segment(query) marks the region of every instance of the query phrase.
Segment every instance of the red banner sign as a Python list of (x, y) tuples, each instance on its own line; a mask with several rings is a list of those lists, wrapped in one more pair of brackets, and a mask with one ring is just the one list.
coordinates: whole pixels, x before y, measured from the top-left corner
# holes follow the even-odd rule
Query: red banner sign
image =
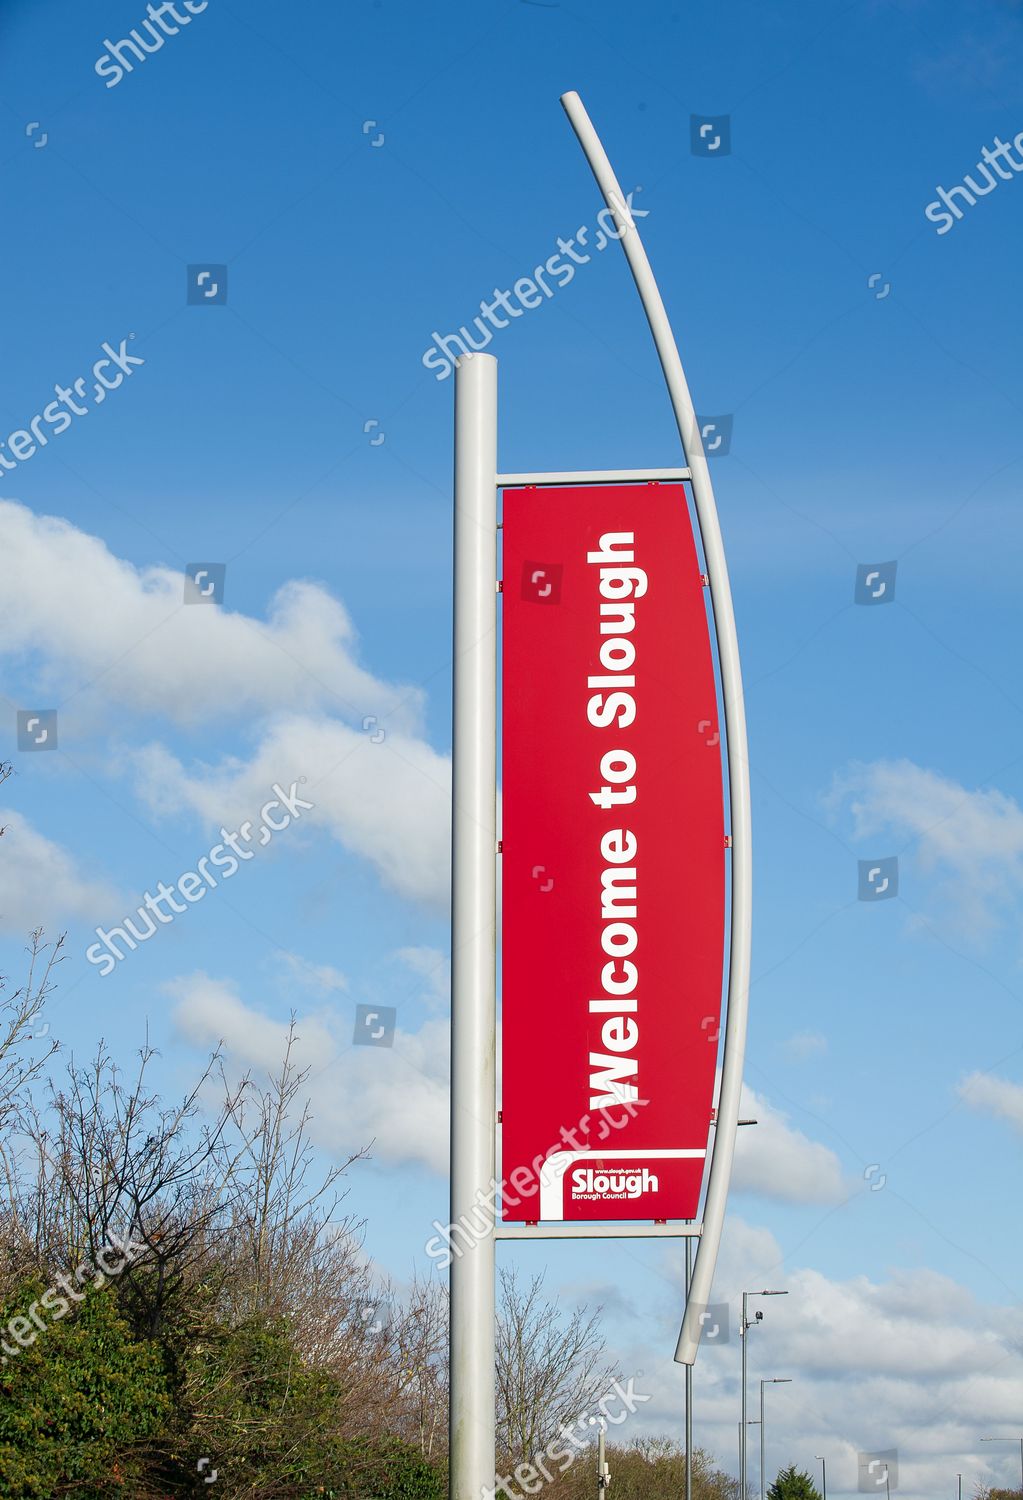
[(503, 687), (502, 1212), (505, 1220), (605, 1220), (695, 1218), (708, 1140), (719, 1027), (724, 945), (724, 828), (721, 744), (705, 595), (683, 487), (677, 484), (510, 489), (504, 493)]

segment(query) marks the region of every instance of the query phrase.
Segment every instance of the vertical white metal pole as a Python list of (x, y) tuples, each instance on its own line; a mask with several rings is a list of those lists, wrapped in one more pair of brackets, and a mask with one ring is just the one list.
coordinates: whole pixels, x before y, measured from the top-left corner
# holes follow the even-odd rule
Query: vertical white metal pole
[(741, 1335), (741, 1412), (740, 1435), (740, 1500), (748, 1500), (747, 1491), (747, 1344), (749, 1327), (747, 1317), (747, 1302), (748, 1294), (744, 1291), (742, 1296)]
[(486, 1233), (454, 1248), (450, 1273), (450, 1500), (479, 1500), (495, 1479), (495, 1249), (492, 1196), (495, 1173), (496, 1093), (496, 948), (497, 502), (497, 362), (492, 356), (476, 353), (457, 361), (455, 378), (453, 787), (452, 882), (451, 1152), (450, 1224), (487, 1217)]
[[(685, 1482), (685, 1500), (692, 1500), (692, 1449), (693, 1427), (693, 1364), (685, 1364), (685, 1439), (686, 1459)], [(686, 1283), (686, 1298), (688, 1303), (692, 1274), (692, 1237), (688, 1236), (685, 1243)]]
[(764, 1424), (764, 1397), (765, 1381), (761, 1379), (760, 1384), (760, 1500), (765, 1500), (765, 1447)]

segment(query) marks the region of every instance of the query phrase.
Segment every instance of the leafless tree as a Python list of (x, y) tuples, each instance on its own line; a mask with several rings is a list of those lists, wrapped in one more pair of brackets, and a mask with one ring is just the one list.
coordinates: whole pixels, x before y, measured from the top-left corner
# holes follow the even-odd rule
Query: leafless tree
[(397, 1317), (392, 1346), (394, 1393), (391, 1405), (396, 1417), (395, 1428), (428, 1459), (434, 1460), (446, 1453), (449, 1392), (448, 1365), (449, 1298), (446, 1285), (436, 1280), (416, 1277)]
[(326, 1364), (335, 1341), (361, 1329), (361, 1314), (373, 1290), (361, 1255), (362, 1221), (338, 1212), (348, 1192), (344, 1176), (365, 1151), (316, 1173), (307, 1085), (309, 1070), (298, 1067), (294, 1057), (299, 1038), (292, 1018), (280, 1066), (261, 1083), (249, 1078), (229, 1103), (232, 1132), (219, 1146), (225, 1175), (233, 1185), (229, 1245), (233, 1268), (229, 1292), (233, 1317), (260, 1315), (289, 1318), (309, 1359)]
[[(0, 975), (0, 1185), (0, 1219), (8, 1252), (6, 1270), (14, 1274), (31, 1266), (31, 1248), (18, 1214), (20, 1193), (19, 1158), (29, 1143), (25, 1132), (31, 1116), (31, 1087), (44, 1073), (59, 1044), (50, 1034), (49, 1024), (40, 1020), (46, 1001), (54, 986), (54, 970), (63, 959), (64, 933), (51, 943), (45, 942), (41, 927), (30, 934), (28, 972), (24, 983), (11, 993), (6, 991), (6, 980)], [(10, 763), (0, 762), (0, 786), (14, 773)], [(40, 1043), (29, 1053), (28, 1043)], [(6, 830), (0, 826), (0, 839)]]
[[(312, 1220), (322, 1226), (332, 1223), (347, 1190), (339, 1185), (349, 1167), (365, 1152), (356, 1154), (312, 1179), (315, 1153), (310, 1135), (311, 1109), (307, 1096), (308, 1069), (299, 1068), (293, 1057), (300, 1039), (292, 1016), (280, 1066), (261, 1083), (249, 1078), (231, 1104), (231, 1120), (241, 1147), (230, 1167), (239, 1191), (234, 1234), (247, 1259), (246, 1284), (252, 1310), (286, 1310), (290, 1257), (303, 1255), (304, 1228)], [(353, 1220), (345, 1219), (345, 1228), (354, 1229)]]
[(87, 1260), (94, 1264), (103, 1247), (132, 1241), (132, 1258), (117, 1280), (118, 1298), (138, 1332), (155, 1338), (204, 1261), (227, 1213), (231, 1193), (230, 1158), (223, 1149), (237, 1096), (228, 1093), (210, 1119), (203, 1114), (200, 1103), (212, 1080), (219, 1076), (219, 1053), (212, 1056), (197, 1082), (178, 1103), (167, 1105), (148, 1087), (147, 1072), (156, 1051), (148, 1043), (141, 1049), (135, 1075), (126, 1079), (102, 1044), (88, 1067), (78, 1067), (72, 1058), (62, 1087), (53, 1082), (47, 1111), (36, 1113), (30, 1131), (36, 1154), (36, 1173), (20, 1199), (21, 1218), (33, 1234), (39, 1267), (62, 1270)]
[[(42, 929), (37, 929), (30, 937), (28, 973), (24, 984), (9, 994), (4, 992), (5, 982), (0, 976), (0, 1147), (6, 1178), (11, 1173), (10, 1140), (24, 1121), (30, 1086), (44, 1071), (50, 1058), (59, 1048), (57, 1041), (48, 1035), (48, 1023), (39, 1024), (39, 1018), (54, 984), (53, 970), (63, 959), (64, 934), (52, 943), (44, 943)], [(25, 1046), (29, 1041), (48, 1038), (32, 1057), (26, 1056)]]
[(520, 1287), (514, 1271), (501, 1270), (497, 1330), (498, 1447), (505, 1462), (515, 1465), (543, 1452), (563, 1427), (593, 1409), (618, 1374), (617, 1366), (606, 1358), (605, 1342), (599, 1331), (600, 1310), (576, 1309), (565, 1317), (555, 1300), (543, 1298), (543, 1276), (535, 1277), (526, 1288)]
[(32, 1236), (27, 1230), (21, 1211), (24, 1158), (31, 1156), (32, 1084), (39, 1080), (59, 1045), (49, 1034), (49, 1027), (39, 1019), (53, 984), (53, 969), (62, 960), (63, 935), (55, 943), (45, 944), (41, 930), (30, 935), (28, 975), (22, 987), (8, 993), (0, 976), (0, 1234), (6, 1252), (0, 1264), (0, 1292), (36, 1267)]
[[(677, 1500), (685, 1491), (685, 1449), (672, 1438), (649, 1436), (634, 1439), (629, 1443), (609, 1443), (606, 1454), (611, 1476), (611, 1492), (623, 1500)], [(694, 1500), (739, 1500), (739, 1482), (716, 1466), (712, 1455), (697, 1447), (693, 1453), (692, 1489)], [(551, 1500), (589, 1500), (595, 1491), (595, 1466), (581, 1456), (565, 1473), (556, 1474), (548, 1491)]]

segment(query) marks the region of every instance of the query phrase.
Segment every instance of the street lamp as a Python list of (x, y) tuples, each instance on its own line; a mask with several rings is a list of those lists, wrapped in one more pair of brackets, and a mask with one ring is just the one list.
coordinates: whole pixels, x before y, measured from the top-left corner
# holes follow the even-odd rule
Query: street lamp
[(822, 1466), (822, 1500), (827, 1500), (826, 1477), (826, 1463), (825, 1456), (821, 1455), (815, 1455), (815, 1459), (821, 1462)]
[(1021, 1495), (1023, 1495), (1023, 1436), (1019, 1437), (986, 1437), (981, 1439), (981, 1441), (1010, 1442), (1020, 1442), (1021, 1471)]
[[(788, 1295), (787, 1291), (765, 1290), (759, 1292), (751, 1291), (742, 1293), (742, 1311), (740, 1333), (742, 1374), (741, 1378), (740, 1469), (740, 1500), (747, 1500), (747, 1425), (747, 1398), (747, 1331), (753, 1325), (747, 1316), (748, 1299), (752, 1297), (783, 1295)], [(754, 1323), (762, 1321), (763, 1315), (759, 1310), (755, 1315)]]
[(761, 1500), (765, 1500), (765, 1432), (764, 1409), (764, 1388), (767, 1383), (791, 1383), (790, 1377), (760, 1379), (760, 1492)]

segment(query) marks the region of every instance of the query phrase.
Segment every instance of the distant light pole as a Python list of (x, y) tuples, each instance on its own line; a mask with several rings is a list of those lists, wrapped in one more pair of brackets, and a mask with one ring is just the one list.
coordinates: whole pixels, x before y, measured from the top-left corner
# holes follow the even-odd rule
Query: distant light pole
[(601, 1417), (598, 1433), (597, 1469), (598, 1475), (597, 1486), (598, 1500), (603, 1500), (604, 1493), (610, 1482), (609, 1470), (605, 1457), (605, 1445), (606, 1421)]
[(986, 1437), (981, 1439), (981, 1441), (1010, 1442), (1020, 1442), (1021, 1471), (1021, 1495), (1023, 1495), (1023, 1436), (1019, 1437)]
[(826, 1477), (826, 1463), (825, 1456), (821, 1455), (815, 1455), (816, 1460), (821, 1462), (822, 1466), (822, 1500), (827, 1500)]
[(958, 1500), (962, 1500), (962, 1475), (960, 1472), (957, 1476), (958, 1484)]
[[(747, 1500), (747, 1425), (747, 1382), (747, 1333), (752, 1324), (747, 1315), (748, 1299), (752, 1297), (783, 1295), (788, 1295), (787, 1291), (765, 1290), (759, 1292), (753, 1291), (742, 1293), (742, 1311), (740, 1332), (742, 1373), (741, 1380), (740, 1464), (740, 1500)], [(753, 1322), (762, 1322), (763, 1313), (758, 1311)]]
[[(685, 1479), (685, 1500), (692, 1500), (692, 1465), (691, 1461), (693, 1430), (693, 1364), (685, 1364), (685, 1436), (684, 1441), (686, 1458)], [(687, 1235), (685, 1243), (685, 1300), (688, 1307), (692, 1276), (693, 1250), (693, 1235)], [(759, 1123), (755, 1118), (737, 1120), (738, 1126), (751, 1126)], [(716, 1110), (712, 1110), (712, 1125), (716, 1125)], [(742, 1452), (740, 1448), (740, 1466), (742, 1462)]]
[(791, 1383), (791, 1377), (760, 1379), (760, 1492), (761, 1500), (765, 1500), (765, 1432), (764, 1409), (764, 1388), (767, 1383)]

